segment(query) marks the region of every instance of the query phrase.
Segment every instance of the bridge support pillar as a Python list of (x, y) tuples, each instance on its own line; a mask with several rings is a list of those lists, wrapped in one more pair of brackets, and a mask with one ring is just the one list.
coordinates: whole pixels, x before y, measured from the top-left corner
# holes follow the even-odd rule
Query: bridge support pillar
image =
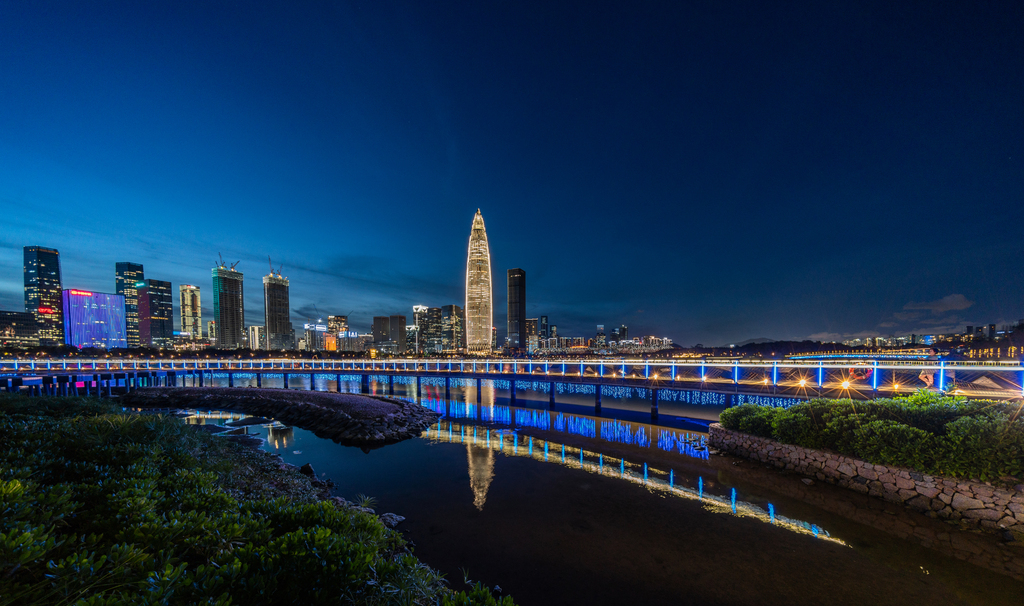
[(262, 388), (262, 373), (256, 373), (256, 384), (257, 388)]
[(198, 373), (199, 388), (204, 386), (204, 381), (205, 371), (201, 370)]
[(311, 372), (309, 376), (310, 376), (310, 391), (316, 391), (315, 378), (315, 374)]
[(369, 394), (370, 390), (369, 381), (369, 374), (364, 374), (360, 376), (361, 382), (361, 393), (365, 394)]
[(396, 378), (392, 375), (388, 375), (388, 394), (391, 396), (395, 395), (394, 394), (394, 378)]
[(556, 403), (556, 384), (553, 382), (549, 382), (549, 408), (554, 410)]
[(658, 405), (659, 407), (658, 388), (652, 388), (651, 393), (651, 414), (652, 420), (658, 420)]
[(336, 374), (336, 391), (337, 393), (341, 393), (341, 382), (342, 384), (341, 374)]
[(516, 403), (516, 382), (513, 377), (510, 381), (510, 400), (513, 405)]
[(445, 398), (446, 400), (450, 400), (451, 394), (450, 396), (450, 391), (451, 381), (450, 377), (446, 376), (445, 379)]
[(229, 372), (228, 375), (228, 387), (234, 387), (234, 373)]
[(478, 378), (476, 380), (476, 402), (479, 404), (482, 400), (482, 379)]
[(416, 376), (416, 381), (415, 394), (417, 399), (421, 398), (421, 378), (420, 376)]
[(595, 412), (597, 415), (601, 415), (602, 397), (602, 385), (598, 384), (595, 388)]

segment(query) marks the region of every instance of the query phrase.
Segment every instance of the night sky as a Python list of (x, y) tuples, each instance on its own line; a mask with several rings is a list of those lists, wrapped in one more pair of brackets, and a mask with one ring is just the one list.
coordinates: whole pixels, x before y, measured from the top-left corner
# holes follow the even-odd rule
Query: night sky
[(349, 313), (355, 329), (368, 332), (372, 315), (411, 313), (411, 305), (463, 304), (466, 254), (472, 216), (479, 207), (487, 223), (495, 285), (495, 322), (504, 336), (506, 269), (520, 266), (528, 272), (528, 316), (547, 315), (563, 335), (592, 335), (598, 323), (693, 343), (719, 345), (762, 337), (790, 339), (943, 332), (1024, 317), (1024, 3), (956, 2), (512, 2), (292, 2), (2, 2), (0, 10), (0, 309), (23, 310), (22, 246), (36, 244), (61, 250), (65, 286), (113, 293), (115, 261), (143, 262), (147, 277), (201, 286), (207, 321), (212, 303), (210, 270), (219, 253), (246, 274), (246, 323), (263, 324), (262, 284), (269, 255), (291, 280), (293, 319)]

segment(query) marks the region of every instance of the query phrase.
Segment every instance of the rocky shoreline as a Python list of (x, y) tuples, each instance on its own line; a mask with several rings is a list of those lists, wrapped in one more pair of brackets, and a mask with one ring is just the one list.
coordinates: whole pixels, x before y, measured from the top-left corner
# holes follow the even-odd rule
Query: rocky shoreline
[(709, 445), (725, 452), (796, 472), (821, 481), (826, 481), (865, 494), (903, 505), (931, 516), (994, 532), (1011, 531), (1024, 537), (1024, 485), (1002, 488), (983, 481), (928, 475), (911, 469), (873, 464), (833, 452), (790, 445), (728, 429), (716, 423), (710, 426)]
[(133, 390), (120, 398), (121, 405), (132, 408), (207, 409), (240, 412), (249, 415), (271, 418), (312, 432), (319, 437), (329, 439), (343, 445), (366, 447), (378, 447), (418, 436), (440, 417), (437, 413), (416, 404), (395, 399), (352, 394), (249, 388), (163, 388), (158, 387)]

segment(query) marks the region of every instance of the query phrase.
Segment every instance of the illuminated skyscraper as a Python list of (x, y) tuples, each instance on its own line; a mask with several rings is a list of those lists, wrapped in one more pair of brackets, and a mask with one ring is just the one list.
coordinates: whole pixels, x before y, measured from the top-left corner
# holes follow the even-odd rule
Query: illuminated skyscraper
[(38, 246), (25, 246), (24, 251), (24, 280), (26, 312), (34, 314), (39, 330), (39, 344), (45, 346), (53, 346), (65, 344), (62, 282), (59, 252), (57, 250)]
[(440, 307), (428, 307), (422, 314), (422, 318), (417, 319), (421, 341), (420, 346), (423, 353), (428, 354), (434, 354), (441, 353), (442, 349), (442, 313)]
[(147, 347), (168, 348), (173, 346), (173, 302), (172, 287), (171, 282), (148, 279), (136, 284), (138, 303), (138, 332), (139, 345)]
[(507, 300), (508, 304), (507, 317), (507, 346), (511, 349), (518, 350), (526, 347), (527, 338), (525, 321), (526, 311), (526, 278), (524, 270), (517, 268), (507, 270), (508, 295)]
[(289, 280), (283, 277), (280, 272), (273, 271), (269, 274), (263, 277), (265, 310), (265, 331), (266, 349), (272, 350), (292, 349), (294, 333), (290, 318)]
[(491, 349), (493, 319), (491, 272), (488, 242), (484, 222), (479, 208), (473, 220), (469, 242), (466, 278), (466, 287), (465, 328), (467, 353), (481, 355), (490, 353)]
[(243, 274), (221, 263), (222, 264), (212, 269), (214, 308), (214, 320), (216, 324), (216, 347), (220, 349), (236, 349), (244, 346), (247, 336), (244, 332), (245, 323), (244, 318)]
[[(466, 346), (466, 335), (464, 325), (464, 311), (459, 305), (446, 305), (441, 308), (441, 352), (447, 354), (464, 353)], [(489, 351), (491, 330), (486, 330), (487, 346)]]
[(81, 348), (86, 347), (98, 347), (110, 349), (126, 347), (126, 330), (124, 297), (116, 294), (96, 293), (74, 289), (62, 291), (64, 315), (64, 333), (66, 337), (66, 344)]
[(127, 262), (116, 262), (115, 267), (115, 293), (125, 297), (125, 309), (127, 344), (128, 348), (135, 348), (140, 346), (140, 322), (138, 312), (138, 297), (137, 284), (144, 281), (144, 270), (142, 264)]
[(428, 307), (421, 305), (413, 305), (413, 325), (408, 327), (411, 331), (410, 336), (413, 340), (411, 344), (407, 344), (410, 353), (417, 355), (422, 354), (425, 343), (422, 339), (422, 332), (425, 326)]
[(179, 289), (180, 331), (189, 334), (189, 338), (193, 340), (199, 340), (203, 337), (202, 328), (200, 290), (198, 286), (182, 284)]

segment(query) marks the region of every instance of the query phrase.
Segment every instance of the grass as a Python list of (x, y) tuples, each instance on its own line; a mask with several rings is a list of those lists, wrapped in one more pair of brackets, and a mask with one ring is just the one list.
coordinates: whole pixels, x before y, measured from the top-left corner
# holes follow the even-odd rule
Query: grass
[(110, 605), (117, 604), (253, 604), (396, 604), (512, 605), (511, 597), (497, 598), (479, 583), (462, 592), (452, 592), (440, 574), (418, 561), (400, 534), (384, 527), (375, 516), (325, 502), (304, 476), (284, 467), (271, 455), (195, 429), (176, 419), (153, 415), (124, 414), (107, 402), (86, 398), (31, 398), (3, 395), (0, 401), (0, 604)]

